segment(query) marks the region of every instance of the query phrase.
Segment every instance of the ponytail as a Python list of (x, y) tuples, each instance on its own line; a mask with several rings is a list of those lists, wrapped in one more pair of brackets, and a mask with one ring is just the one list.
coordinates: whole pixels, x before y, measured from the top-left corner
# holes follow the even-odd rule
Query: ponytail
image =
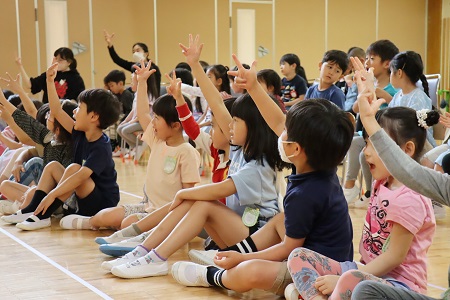
[(421, 80), (423, 88), (424, 91), (427, 96), (430, 97), (429, 92), (429, 86), (425, 75), (422, 73), (419, 78)]

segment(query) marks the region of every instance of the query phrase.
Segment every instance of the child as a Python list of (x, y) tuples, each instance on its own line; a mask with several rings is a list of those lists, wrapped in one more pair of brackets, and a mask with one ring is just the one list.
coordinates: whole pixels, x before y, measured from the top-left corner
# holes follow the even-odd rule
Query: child
[[(357, 97), (357, 86), (353, 81), (353, 76), (354, 75), (350, 74), (346, 76), (345, 75), (345, 80), (347, 87), (346, 100), (345, 98), (344, 110), (352, 113), (356, 115), (356, 114), (353, 110), (353, 105), (356, 101)], [(362, 49), (358, 47), (352, 47), (348, 52), (347, 56), (350, 60), (350, 57), (354, 57), (358, 59), (363, 63), (365, 60), (365, 51)], [(349, 65), (350, 73), (354, 72), (354, 69), (352, 64), (350, 61)]]
[[(239, 146), (231, 154), (231, 161), (228, 178), (224, 181), (179, 191), (172, 204), (170, 212), (158, 226), (152, 231), (143, 244), (121, 258), (103, 263), (102, 267), (123, 278), (136, 278), (168, 274), (167, 258), (191, 239), (204, 228), (219, 247), (224, 248), (228, 245), (233, 245), (255, 231), (279, 212), (277, 202), (277, 193), (275, 188), (276, 172), (284, 166), (276, 150), (276, 136), (265, 123), (256, 106), (249, 95), (245, 93), (233, 103), (231, 117), (220, 99), (215, 98), (209, 103), (216, 119), (222, 128), (229, 122), (230, 132), (224, 132), (234, 145)], [(179, 44), (201, 87), (208, 80), (206, 76), (200, 76), (203, 71), (199, 61), (202, 46), (198, 42), (198, 36), (194, 41), (190, 35), (189, 47)], [(227, 207), (216, 200), (227, 196)], [(147, 70), (142, 70), (142, 76), (146, 76)], [(180, 223), (179, 216), (184, 216)]]
[(124, 115), (128, 115), (132, 108), (133, 101), (134, 95), (127, 89), (125, 89), (125, 81), (126, 77), (123, 71), (113, 70), (107, 74), (104, 79), (104, 84), (106, 89), (110, 90), (119, 100), (122, 104), (122, 112)]
[[(261, 85), (257, 83), (256, 71), (253, 64), (250, 72), (240, 68), (238, 72), (238, 82), (243, 82), (271, 128), (279, 136), (278, 147), (284, 161), (293, 163), (298, 173), (290, 176), (288, 187), (284, 201), (284, 215), (279, 214), (256, 233), (238, 244), (227, 249), (240, 252), (218, 252), (214, 263), (228, 270), (221, 270), (215, 267), (200, 266), (185, 262), (176, 263), (172, 268), (172, 275), (179, 283), (189, 286), (217, 286), (242, 292), (255, 288), (264, 289), (282, 295), (286, 286), (292, 281), (283, 262), (292, 250), (300, 245), (331, 255), (338, 260), (343, 261), (353, 257), (352, 234), (352, 227), (346, 203), (336, 175), (336, 167), (345, 155), (353, 135), (352, 125), (345, 113), (327, 100), (317, 99), (301, 102), (293, 106), (285, 116), (268, 97)], [(333, 147), (321, 147), (320, 140), (327, 140)], [(271, 230), (266, 227), (276, 226)], [(276, 218), (278, 225), (273, 224)]]
[(300, 60), (297, 55), (290, 53), (282, 56), (280, 60), (280, 69), (281, 73), (285, 76), (282, 80), (281, 94), (285, 107), (288, 109), (293, 105), (304, 99), (307, 89), (307, 83), (305, 79), (298, 75), (299, 70), (303, 69), (300, 64)]
[[(365, 162), (362, 150), (365, 145), (364, 139), (359, 135), (354, 138), (348, 154), (348, 165), (346, 177), (343, 187), (346, 198), (348, 203), (352, 203), (356, 200), (355, 207), (366, 209), (369, 202), (372, 180), (368, 166)], [(380, 40), (373, 43), (367, 48), (366, 53), (365, 68), (373, 68), (373, 74), (376, 80), (376, 94), (378, 98), (382, 98), (389, 102), (397, 91), (390, 82), (390, 62), (399, 52), (398, 48), (390, 40)], [(360, 167), (361, 165), (364, 180), (366, 187), (366, 193), (358, 200), (361, 189), (355, 183)], [(353, 106), (353, 111), (357, 113), (359, 112), (356, 100)], [(384, 103), (383, 108), (388, 107)], [(357, 126), (357, 131), (361, 130)]]
[[(171, 202), (179, 190), (192, 187), (200, 181), (198, 169), (200, 163), (199, 154), (189, 143), (185, 142), (183, 135), (183, 129), (176, 110), (176, 101), (173, 96), (167, 94), (158, 98), (154, 103), (153, 108), (154, 118), (151, 117), (147, 101), (145, 81), (138, 86), (137, 103), (137, 110), (139, 122), (145, 130), (143, 139), (151, 149), (144, 188), (144, 200), (139, 204), (127, 204), (102, 210), (91, 218), (77, 215), (70, 215), (61, 219), (61, 226), (65, 229), (98, 229), (102, 227), (116, 228), (121, 229), (145, 217), (147, 213), (161, 208)], [(166, 215), (162, 214), (157, 223)], [(177, 96), (183, 97), (181, 94)]]
[[(61, 99), (77, 99), (78, 96), (85, 88), (84, 82), (76, 68), (77, 68), (77, 62), (71, 49), (64, 47), (62, 47), (57, 49), (54, 53), (53, 63), (58, 63), (58, 72), (54, 84), (57, 91), (57, 96)], [(24, 81), (26, 87), (31, 89), (31, 93), (34, 94), (43, 91), (42, 103), (48, 103), (48, 92), (46, 82), (46, 74), (45, 72), (34, 78), (30, 78), (27, 74), (24, 68), (20, 57), (16, 58), (16, 62), (19, 67), (23, 77)]]
[(336, 104), (339, 108), (344, 109), (345, 96), (343, 92), (333, 84), (343, 76), (343, 72), (347, 69), (349, 61), (345, 52), (338, 50), (330, 50), (325, 53), (323, 58), (319, 65), (320, 74), (319, 83), (310, 87), (306, 92), (305, 99), (318, 98), (326, 99)]
[[(360, 116), (368, 136), (373, 146), (386, 166), (389, 172), (407, 186), (428, 197), (442, 204), (450, 206), (450, 182), (448, 176), (435, 171), (419, 164), (405, 153), (380, 126), (377, 122), (374, 116), (379, 107), (384, 103), (384, 100), (377, 100), (373, 97), (362, 97), (358, 100), (360, 111)], [(358, 284), (355, 290), (354, 296), (361, 295), (367, 296), (367, 299), (381, 299), (385, 293), (393, 300), (413, 299), (427, 300), (434, 299), (417, 293), (412, 291), (368, 281)], [(358, 70), (364, 78), (370, 79), (373, 75), (365, 71), (364, 66), (359, 66)], [(358, 90), (362, 91), (367, 87), (360, 80)], [(447, 289), (444, 299), (449, 299), (450, 289)]]
[(269, 95), (277, 100), (282, 111), (286, 114), (286, 108), (284, 103), (281, 97), (280, 98), (281, 92), (281, 79), (275, 71), (271, 69), (265, 69), (258, 71), (257, 76), (258, 81), (262, 87)]
[[(51, 214), (69, 199), (74, 200), (76, 208), (70, 211), (83, 215), (90, 216), (95, 214), (103, 208), (115, 206), (119, 200), (119, 189), (116, 181), (117, 175), (111, 155), (111, 149), (108, 137), (101, 131), (118, 120), (120, 112), (120, 103), (114, 95), (101, 89), (93, 89), (82, 92), (78, 98), (79, 106), (74, 112), (75, 121), (61, 108), (54, 82), (57, 72), (58, 64), (54, 63), (47, 71), (47, 84), (50, 108), (56, 119), (68, 132), (72, 133), (74, 159), (74, 163), (65, 168), (57, 161), (49, 163), (45, 168), (30, 204), (9, 217), (10, 223), (17, 223), (17, 227), (24, 230), (34, 230), (51, 226), (50, 218)], [(71, 197), (73, 193), (75, 197)]]
[[(233, 75), (229, 75), (228, 73), (229, 82), (230, 80), (231, 95), (235, 97), (237, 97), (247, 92), (245, 89), (239, 87), (234, 80), (235, 77)], [(249, 69), (250, 69), (250, 66), (246, 64), (242, 64), (244, 68)], [(236, 71), (238, 70), (237, 66), (236, 66), (231, 69), (232, 71)]]
[[(421, 292), (426, 291), (426, 253), (431, 245), (436, 225), (432, 209), (431, 200), (409, 189), (391, 175), (377, 154), (371, 142), (367, 138), (367, 145), (364, 151), (365, 156), (375, 180), (370, 204), (367, 214), (360, 245), (362, 267), (353, 262), (339, 263), (309, 250), (302, 248), (294, 250), (289, 257), (288, 266), (296, 287), (303, 299), (327, 299), (329, 294), (331, 299), (336, 299), (344, 294), (349, 298), (357, 283), (363, 280), (372, 280), (384, 283), (388, 285)], [(413, 109), (402, 107), (378, 111), (376, 115), (378, 122), (407, 154), (417, 161), (426, 140), (426, 127), (438, 122), (438, 113), (434, 111), (417, 115)], [(370, 91), (368, 87), (360, 94), (359, 99), (375, 97), (373, 85)], [(360, 86), (362, 80), (358, 78)]]

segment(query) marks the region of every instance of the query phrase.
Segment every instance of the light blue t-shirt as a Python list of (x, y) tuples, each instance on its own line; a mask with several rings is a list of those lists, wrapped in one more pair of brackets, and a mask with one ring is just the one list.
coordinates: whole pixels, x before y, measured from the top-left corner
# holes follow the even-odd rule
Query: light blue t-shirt
[(226, 205), (240, 215), (242, 215), (246, 207), (257, 208), (260, 210), (260, 216), (267, 218), (272, 217), (279, 212), (277, 199), (276, 182), (276, 173), (265, 160), (263, 165), (255, 160), (245, 161), (242, 149), (230, 152), (230, 158), (231, 162), (229, 168), (228, 177), (232, 179), (236, 187), (237, 193), (226, 197)]
[(357, 84), (353, 84), (350, 88), (349, 86), (346, 96), (346, 99), (344, 105), (344, 109), (345, 111), (349, 111), (352, 110), (353, 105), (356, 101), (358, 95)]
[[(394, 96), (399, 90), (394, 88), (390, 82), (389, 84), (384, 87), (383, 90), (390, 94), (392, 96)], [(380, 109), (382, 109), (388, 107), (388, 105), (387, 103), (383, 103), (380, 107)]]

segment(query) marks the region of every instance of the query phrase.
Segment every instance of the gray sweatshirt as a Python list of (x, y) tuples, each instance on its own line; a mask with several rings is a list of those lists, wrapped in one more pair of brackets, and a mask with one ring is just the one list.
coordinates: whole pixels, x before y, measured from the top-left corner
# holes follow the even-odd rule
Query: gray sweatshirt
[(447, 206), (450, 206), (450, 176), (447, 174), (443, 174), (432, 169), (422, 166), (406, 154), (389, 136), (385, 131), (381, 129), (371, 136), (370, 139), (375, 149), (388, 170), (394, 177), (406, 186), (421, 194)]

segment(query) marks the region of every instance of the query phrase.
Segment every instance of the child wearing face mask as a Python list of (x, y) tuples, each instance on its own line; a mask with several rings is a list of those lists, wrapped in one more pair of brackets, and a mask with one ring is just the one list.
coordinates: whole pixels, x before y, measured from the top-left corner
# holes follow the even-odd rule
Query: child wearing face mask
[[(113, 40), (115, 33), (110, 34), (104, 29), (104, 37), (107, 44), (110, 56), (114, 63), (127, 70), (133, 73), (135, 69), (134, 70), (134, 65), (141, 62), (142, 59), (146, 63), (150, 61), (149, 54), (148, 46), (144, 43), (138, 42), (133, 45), (132, 48), (133, 61), (128, 61), (120, 57), (116, 52), (113, 44)], [(160, 91), (161, 73), (157, 65), (151, 62), (151, 69), (157, 70), (153, 76), (155, 77), (157, 90)], [(155, 97), (159, 97), (159, 94)]]
[[(54, 81), (58, 97), (61, 99), (77, 99), (78, 95), (85, 89), (84, 81), (77, 70), (77, 62), (71, 49), (64, 47), (62, 47), (57, 49), (54, 53), (53, 63), (58, 63), (57, 75)], [(35, 94), (43, 91), (42, 103), (48, 103), (46, 79), (46, 74), (45, 72), (38, 76), (33, 78), (30, 78), (24, 68), (20, 57), (16, 57), (16, 63), (20, 69), (25, 86), (30, 89), (32, 94)]]

